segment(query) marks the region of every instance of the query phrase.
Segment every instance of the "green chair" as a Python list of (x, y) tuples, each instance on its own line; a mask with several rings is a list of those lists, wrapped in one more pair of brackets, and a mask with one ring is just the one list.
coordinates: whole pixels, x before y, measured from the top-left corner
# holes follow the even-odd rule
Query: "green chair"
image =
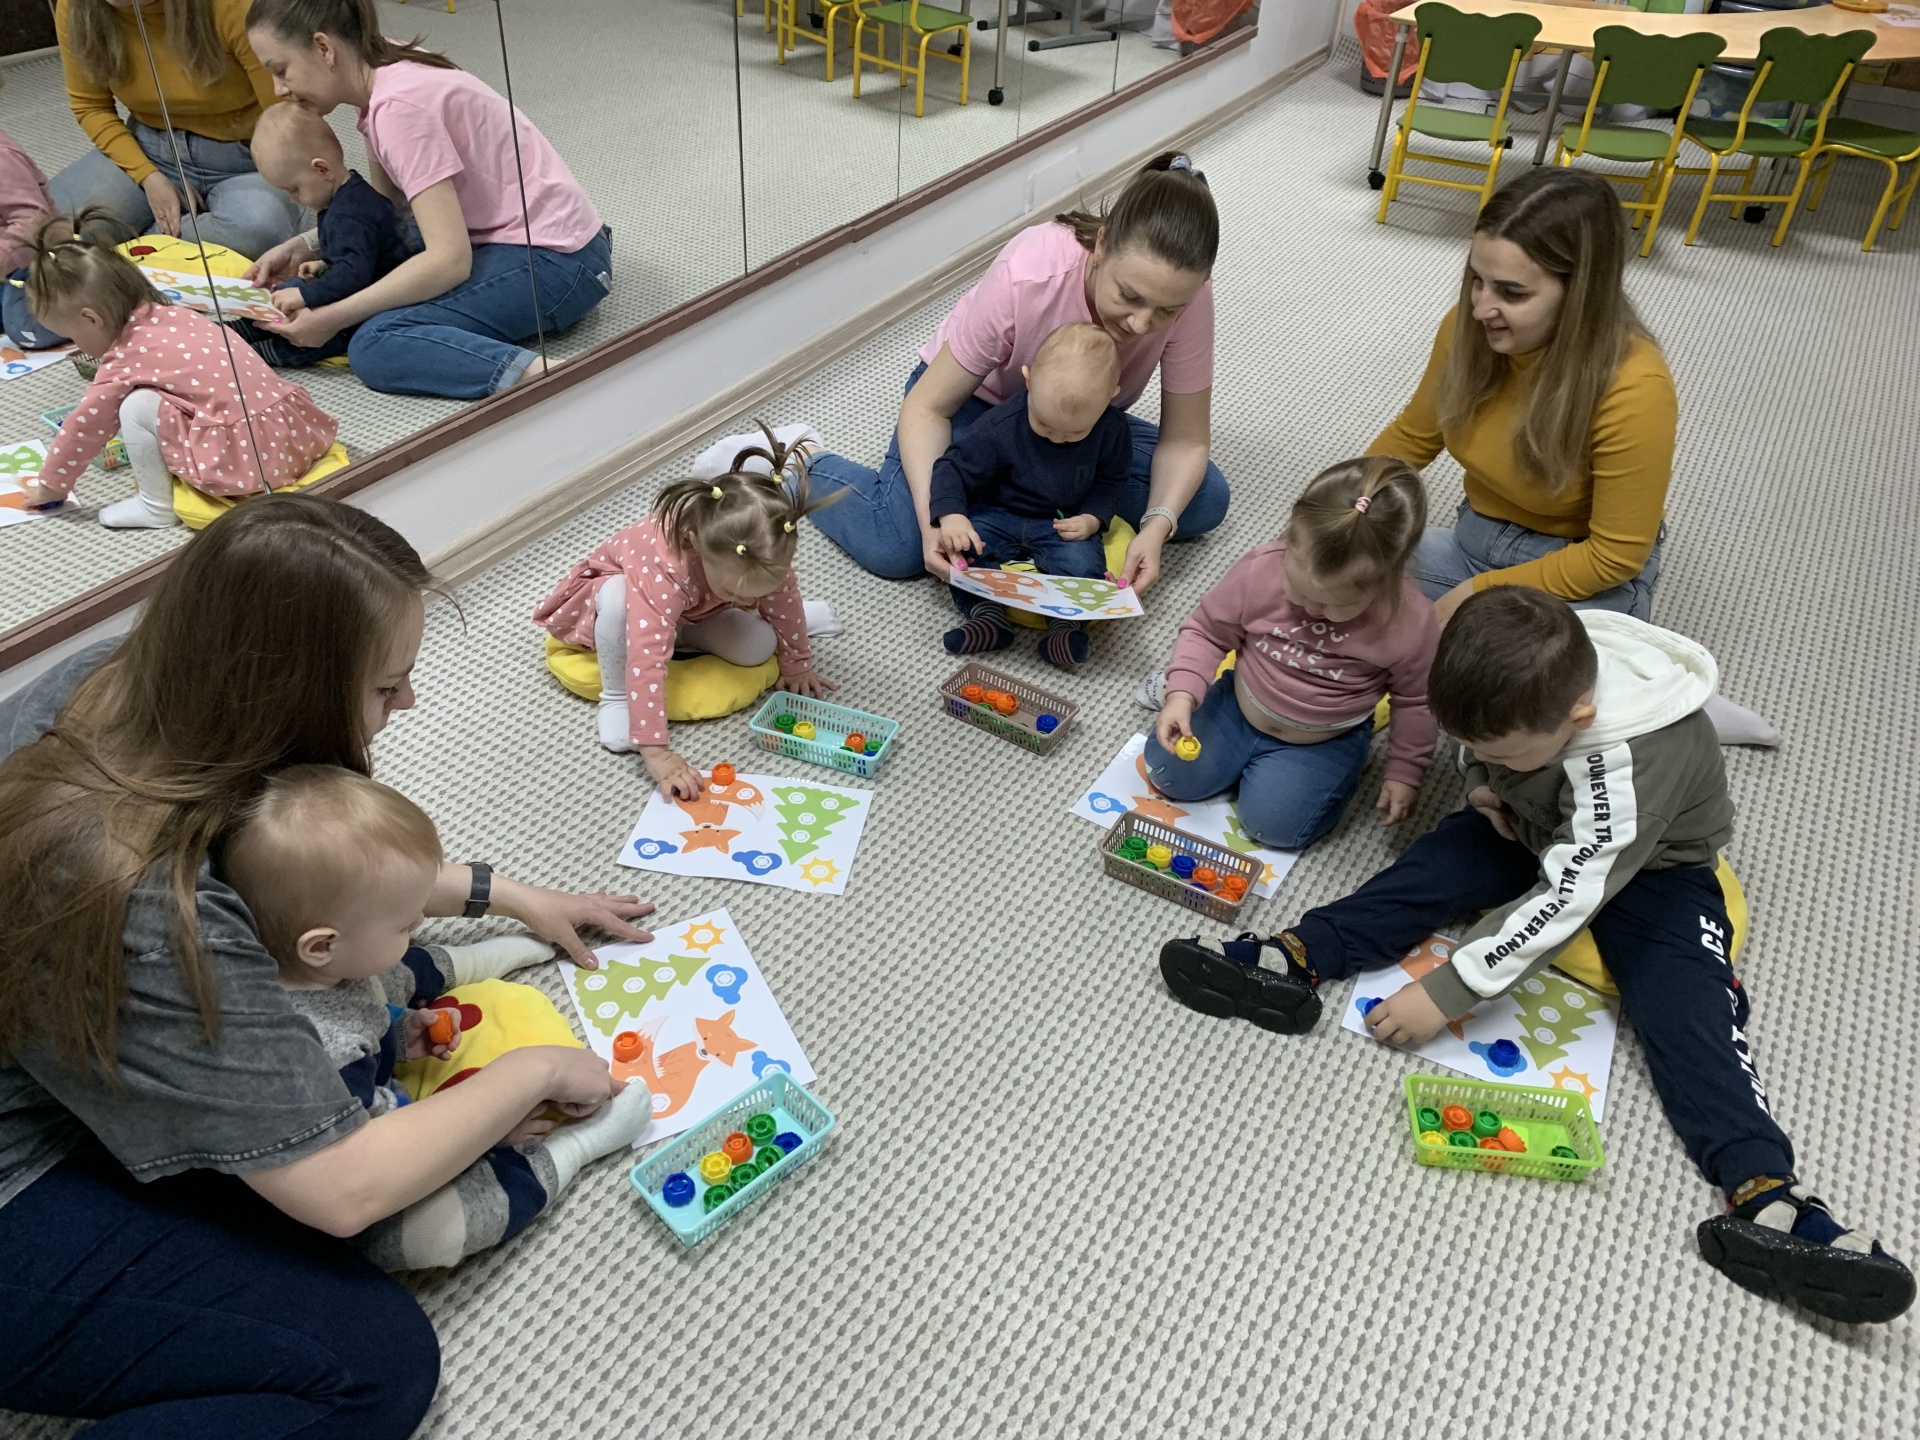
[[(1873, 47), (1878, 36), (1868, 29), (1833, 35), (1810, 35), (1791, 27), (1777, 27), (1762, 34), (1754, 81), (1734, 121), (1686, 119), (1682, 136), (1710, 154), (1707, 168), (1675, 167), (1677, 173), (1706, 175), (1685, 239), (1687, 245), (1694, 244), (1708, 205), (1726, 201), (1734, 218), (1746, 205), (1786, 202), (1771, 244), (1780, 246), (1807, 180), (1810, 158), (1821, 148), (1831, 113), (1857, 62)], [(1785, 193), (1761, 193), (1752, 189), (1763, 162), (1798, 160), (1793, 187)], [(1791, 125), (1752, 118), (1756, 105), (1780, 103), (1818, 109), (1797, 130)], [(1715, 188), (1725, 160), (1739, 154), (1749, 158), (1744, 171), (1727, 170), (1728, 179), (1739, 176), (1742, 184), (1737, 192), (1720, 192)]]
[[(1806, 209), (1816, 210), (1838, 158), (1849, 157), (1877, 161), (1886, 165), (1890, 174), (1861, 247), (1864, 252), (1873, 248), (1880, 226), (1894, 206), (1889, 231), (1898, 229), (1920, 181), (1920, 132), (1898, 130), (1858, 120), (1835, 118), (1828, 123), (1823, 141), (1808, 161), (1818, 173), (1813, 193)], [(1915, 167), (1901, 185), (1901, 167), (1910, 163)]]
[[(928, 48), (934, 36), (957, 31), (960, 47), (958, 56), (936, 52), (937, 58), (957, 60), (961, 68), (959, 104), (965, 106), (968, 101), (972, 20), (968, 15), (912, 0), (897, 0), (889, 4), (869, 5), (860, 0), (854, 34), (853, 97), (860, 97), (862, 63), (899, 72), (903, 89), (910, 73), (917, 77), (914, 116), (923, 116)], [(897, 62), (886, 57), (886, 29), (889, 25), (900, 29), (902, 55)], [(878, 53), (864, 51), (863, 38), (869, 24), (878, 29)], [(910, 42), (915, 36), (919, 37), (917, 65), (910, 55)]]
[[(1482, 206), (1494, 190), (1503, 154), (1512, 141), (1507, 114), (1518, 64), (1531, 48), (1540, 28), (1539, 20), (1524, 14), (1492, 16), (1470, 15), (1433, 0), (1415, 11), (1420, 52), (1411, 91), (1395, 134), (1376, 221), (1383, 223), (1402, 181), (1475, 192)], [(1439, 83), (1462, 83), (1499, 93), (1492, 115), (1450, 109), (1420, 100), (1421, 86), (1429, 80)], [(1486, 162), (1410, 150), (1410, 138), (1415, 133), (1446, 142), (1487, 145), (1491, 154)], [(1408, 173), (1403, 168), (1408, 160), (1478, 171), (1482, 177), (1473, 183)]]
[(1602, 172), (1609, 181), (1640, 185), (1639, 199), (1622, 198), (1621, 206), (1633, 214), (1633, 228), (1645, 227), (1640, 255), (1649, 255), (1672, 181), (1681, 141), (1682, 120), (1677, 118), (1671, 131), (1648, 127), (1595, 123), (1601, 105), (1630, 104), (1687, 115), (1703, 76), (1724, 48), (1723, 38), (1704, 34), (1676, 37), (1648, 35), (1620, 25), (1596, 29), (1592, 56), (1597, 72), (1581, 123), (1562, 126), (1556, 146), (1556, 163), (1567, 166), (1583, 154), (1621, 164), (1649, 166), (1644, 177)]

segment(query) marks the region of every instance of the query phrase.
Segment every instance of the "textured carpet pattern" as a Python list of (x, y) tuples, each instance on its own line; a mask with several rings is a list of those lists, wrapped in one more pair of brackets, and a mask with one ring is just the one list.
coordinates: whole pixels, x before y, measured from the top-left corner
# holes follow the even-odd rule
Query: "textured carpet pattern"
[[(1145, 619), (1102, 628), (1086, 671), (1065, 682), (1022, 649), (1005, 666), (1083, 702), (1078, 734), (1041, 760), (937, 711), (946, 599), (934, 585), (866, 578), (808, 528), (800, 557), (806, 593), (835, 602), (849, 629), (817, 650), (842, 699), (903, 720), (845, 899), (648, 876), (612, 864), (646, 791), (638, 761), (598, 750), (590, 707), (564, 694), (541, 667), (533, 604), (597, 540), (640, 515), (675, 464), (540, 541), (435, 607), (416, 680), (422, 703), (380, 742), (380, 771), (435, 813), (449, 849), (546, 883), (642, 889), (667, 921), (728, 905), (769, 978), (844, 1128), (822, 1157), (696, 1252), (683, 1254), (608, 1162), (588, 1172), (555, 1214), (497, 1253), (412, 1283), (444, 1338), (445, 1377), (427, 1436), (673, 1436), (748, 1425), (777, 1436), (1684, 1437), (1754, 1434), (1891, 1440), (1920, 1433), (1915, 1322), (1851, 1333), (1746, 1295), (1697, 1260), (1691, 1227), (1718, 1206), (1660, 1115), (1637, 1043), (1622, 1035), (1605, 1133), (1609, 1165), (1583, 1187), (1422, 1169), (1411, 1163), (1399, 1082), (1421, 1065), (1334, 1026), (1289, 1039), (1187, 1013), (1165, 996), (1152, 960), (1162, 939), (1196, 929), (1183, 912), (1099, 874), (1093, 829), (1065, 813), (1074, 795), (1143, 719), (1128, 697), (1210, 580), (1282, 525), (1290, 501), (1321, 466), (1357, 453), (1411, 392), (1464, 258), (1468, 200), (1416, 192), (1377, 227), (1363, 176), (1371, 109), (1342, 61), (1216, 137), (1200, 154), (1224, 210), (1215, 455), (1236, 489), (1230, 521), (1217, 536), (1177, 549)], [(1751, 1039), (1777, 1109), (1819, 1191), (1912, 1259), (1920, 1250), (1920, 1132), (1912, 1123), (1920, 985), (1908, 954), (1916, 894), (1910, 757), (1920, 745), (1914, 656), (1919, 364), (1907, 326), (1920, 295), (1911, 237), (1860, 256), (1861, 188), (1848, 179), (1778, 253), (1755, 228), (1715, 220), (1692, 252), (1667, 242), (1629, 280), (1680, 381), (1682, 430), (1656, 618), (1713, 648), (1729, 694), (1760, 709), (1790, 737), (1780, 753), (1729, 756), (1740, 826), (1731, 853), (1753, 901)], [(911, 357), (944, 301), (768, 406), (769, 421), (809, 420), (850, 455), (878, 458)], [(1401, 837), (1380, 833), (1365, 802), (1381, 779), (1377, 751), (1360, 802), (1249, 920), (1266, 929), (1351, 888), (1459, 798), (1442, 766)], [(814, 773), (749, 750), (740, 718), (674, 731), (688, 758)], [(1458, 484), (1436, 465), (1434, 507), (1449, 514)], [(59, 1428), (20, 1421), (0, 1434), (39, 1437)]]

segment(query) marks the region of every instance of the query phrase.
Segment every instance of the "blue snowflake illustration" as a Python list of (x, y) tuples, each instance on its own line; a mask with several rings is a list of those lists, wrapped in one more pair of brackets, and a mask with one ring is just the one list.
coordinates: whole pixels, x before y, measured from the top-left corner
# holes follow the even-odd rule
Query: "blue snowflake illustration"
[(634, 840), (632, 847), (636, 857), (643, 860), (654, 859), (666, 854), (676, 853), (679, 847), (664, 840), (649, 838)]
[(768, 1070), (778, 1070), (791, 1075), (792, 1067), (789, 1062), (769, 1056), (765, 1051), (756, 1050), (751, 1057), (752, 1070), (756, 1078), (761, 1078)]
[(766, 875), (783, 864), (782, 858), (769, 852), (753, 851), (733, 852), (731, 858), (742, 864), (750, 875)]
[(730, 1005), (738, 1003), (742, 988), (749, 978), (748, 973), (737, 967), (723, 964), (710, 967), (705, 973), (705, 977), (716, 996), (722, 1001)]
[(1070, 605), (1043, 604), (1040, 608), (1052, 613), (1066, 617), (1075, 617), (1084, 613), (1083, 607)]
[(1124, 812), (1129, 808), (1125, 802), (1100, 792), (1091, 792), (1088, 798), (1089, 807), (1097, 813), (1106, 814), (1116, 814)]

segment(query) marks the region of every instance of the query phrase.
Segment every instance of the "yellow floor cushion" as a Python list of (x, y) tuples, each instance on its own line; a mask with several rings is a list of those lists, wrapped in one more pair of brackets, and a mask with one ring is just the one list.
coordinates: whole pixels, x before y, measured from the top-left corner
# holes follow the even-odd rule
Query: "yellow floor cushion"
[(532, 986), (491, 978), (455, 988), (444, 997), (427, 997), (442, 1002), (441, 1008), (458, 1008), (461, 1025), (460, 1039), (448, 1060), (430, 1056), (397, 1064), (394, 1074), (411, 1100), (420, 1100), (437, 1090), (464, 1079), (511, 1050), (532, 1046), (556, 1045), (583, 1048), (569, 1024), (544, 993)]
[[(226, 497), (214, 496), (194, 489), (175, 477), (173, 485), (173, 507), (178, 518), (190, 529), (200, 530), (248, 496)], [(346, 450), (337, 440), (313, 467), (291, 486), (281, 486), (280, 490), (303, 488), (330, 474), (345, 468), (349, 462)]]
[[(1102, 539), (1107, 570), (1117, 577), (1124, 567), (1127, 550), (1137, 532), (1122, 518), (1115, 516), (1104, 533)], [(1009, 616), (1013, 623), (1027, 628), (1044, 629), (1047, 623), (1045, 617), (1008, 606)], [(1035, 571), (1037, 567), (1027, 561), (1007, 562), (999, 568), (1014, 571)]]
[(197, 249), (192, 241), (162, 234), (140, 236), (119, 246), (120, 251), (138, 263), (188, 273), (198, 273), (201, 269), (200, 253), (204, 253), (206, 271), (223, 278), (243, 278), (254, 261), (225, 246), (208, 243)]
[[(680, 722), (719, 718), (747, 708), (780, 679), (777, 655), (756, 667), (738, 666), (712, 655), (697, 655), (668, 663), (667, 708), (669, 721)], [(566, 689), (582, 698), (597, 701), (602, 690), (597, 654), (588, 648), (569, 646), (550, 635), (545, 637), (546, 663), (551, 673)]]
[[(1583, 930), (1568, 945), (1555, 962), (1555, 968), (1607, 995), (1617, 996), (1619, 992), (1606, 971), (1590, 933)], [(1748, 904), (1742, 887), (1723, 854), (1718, 860), (1716, 871), (1733, 931), (1729, 953), (1729, 960), (1737, 959), (1743, 948), (1749, 924)]]

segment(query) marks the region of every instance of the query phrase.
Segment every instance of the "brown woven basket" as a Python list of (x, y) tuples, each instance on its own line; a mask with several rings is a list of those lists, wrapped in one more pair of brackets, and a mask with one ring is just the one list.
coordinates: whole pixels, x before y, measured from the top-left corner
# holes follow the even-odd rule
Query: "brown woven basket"
[[(949, 714), (1039, 754), (1048, 755), (1067, 734), (1080, 706), (976, 661), (967, 662), (938, 688), (943, 704)], [(963, 687), (973, 684), (1013, 694), (1020, 705), (1011, 715), (1001, 715), (990, 706), (967, 701), (960, 693)], [(1035, 729), (1035, 722), (1041, 714), (1053, 714), (1060, 723), (1050, 734)]]
[[(1253, 887), (1264, 874), (1264, 863), (1130, 810), (1118, 817), (1100, 844), (1105, 873), (1223, 923), (1233, 923), (1253, 896)], [(1237, 902), (1184, 881), (1168, 872), (1129, 860), (1118, 853), (1122, 843), (1134, 834), (1191, 857), (1222, 875), (1239, 874), (1247, 881), (1247, 893)]]

